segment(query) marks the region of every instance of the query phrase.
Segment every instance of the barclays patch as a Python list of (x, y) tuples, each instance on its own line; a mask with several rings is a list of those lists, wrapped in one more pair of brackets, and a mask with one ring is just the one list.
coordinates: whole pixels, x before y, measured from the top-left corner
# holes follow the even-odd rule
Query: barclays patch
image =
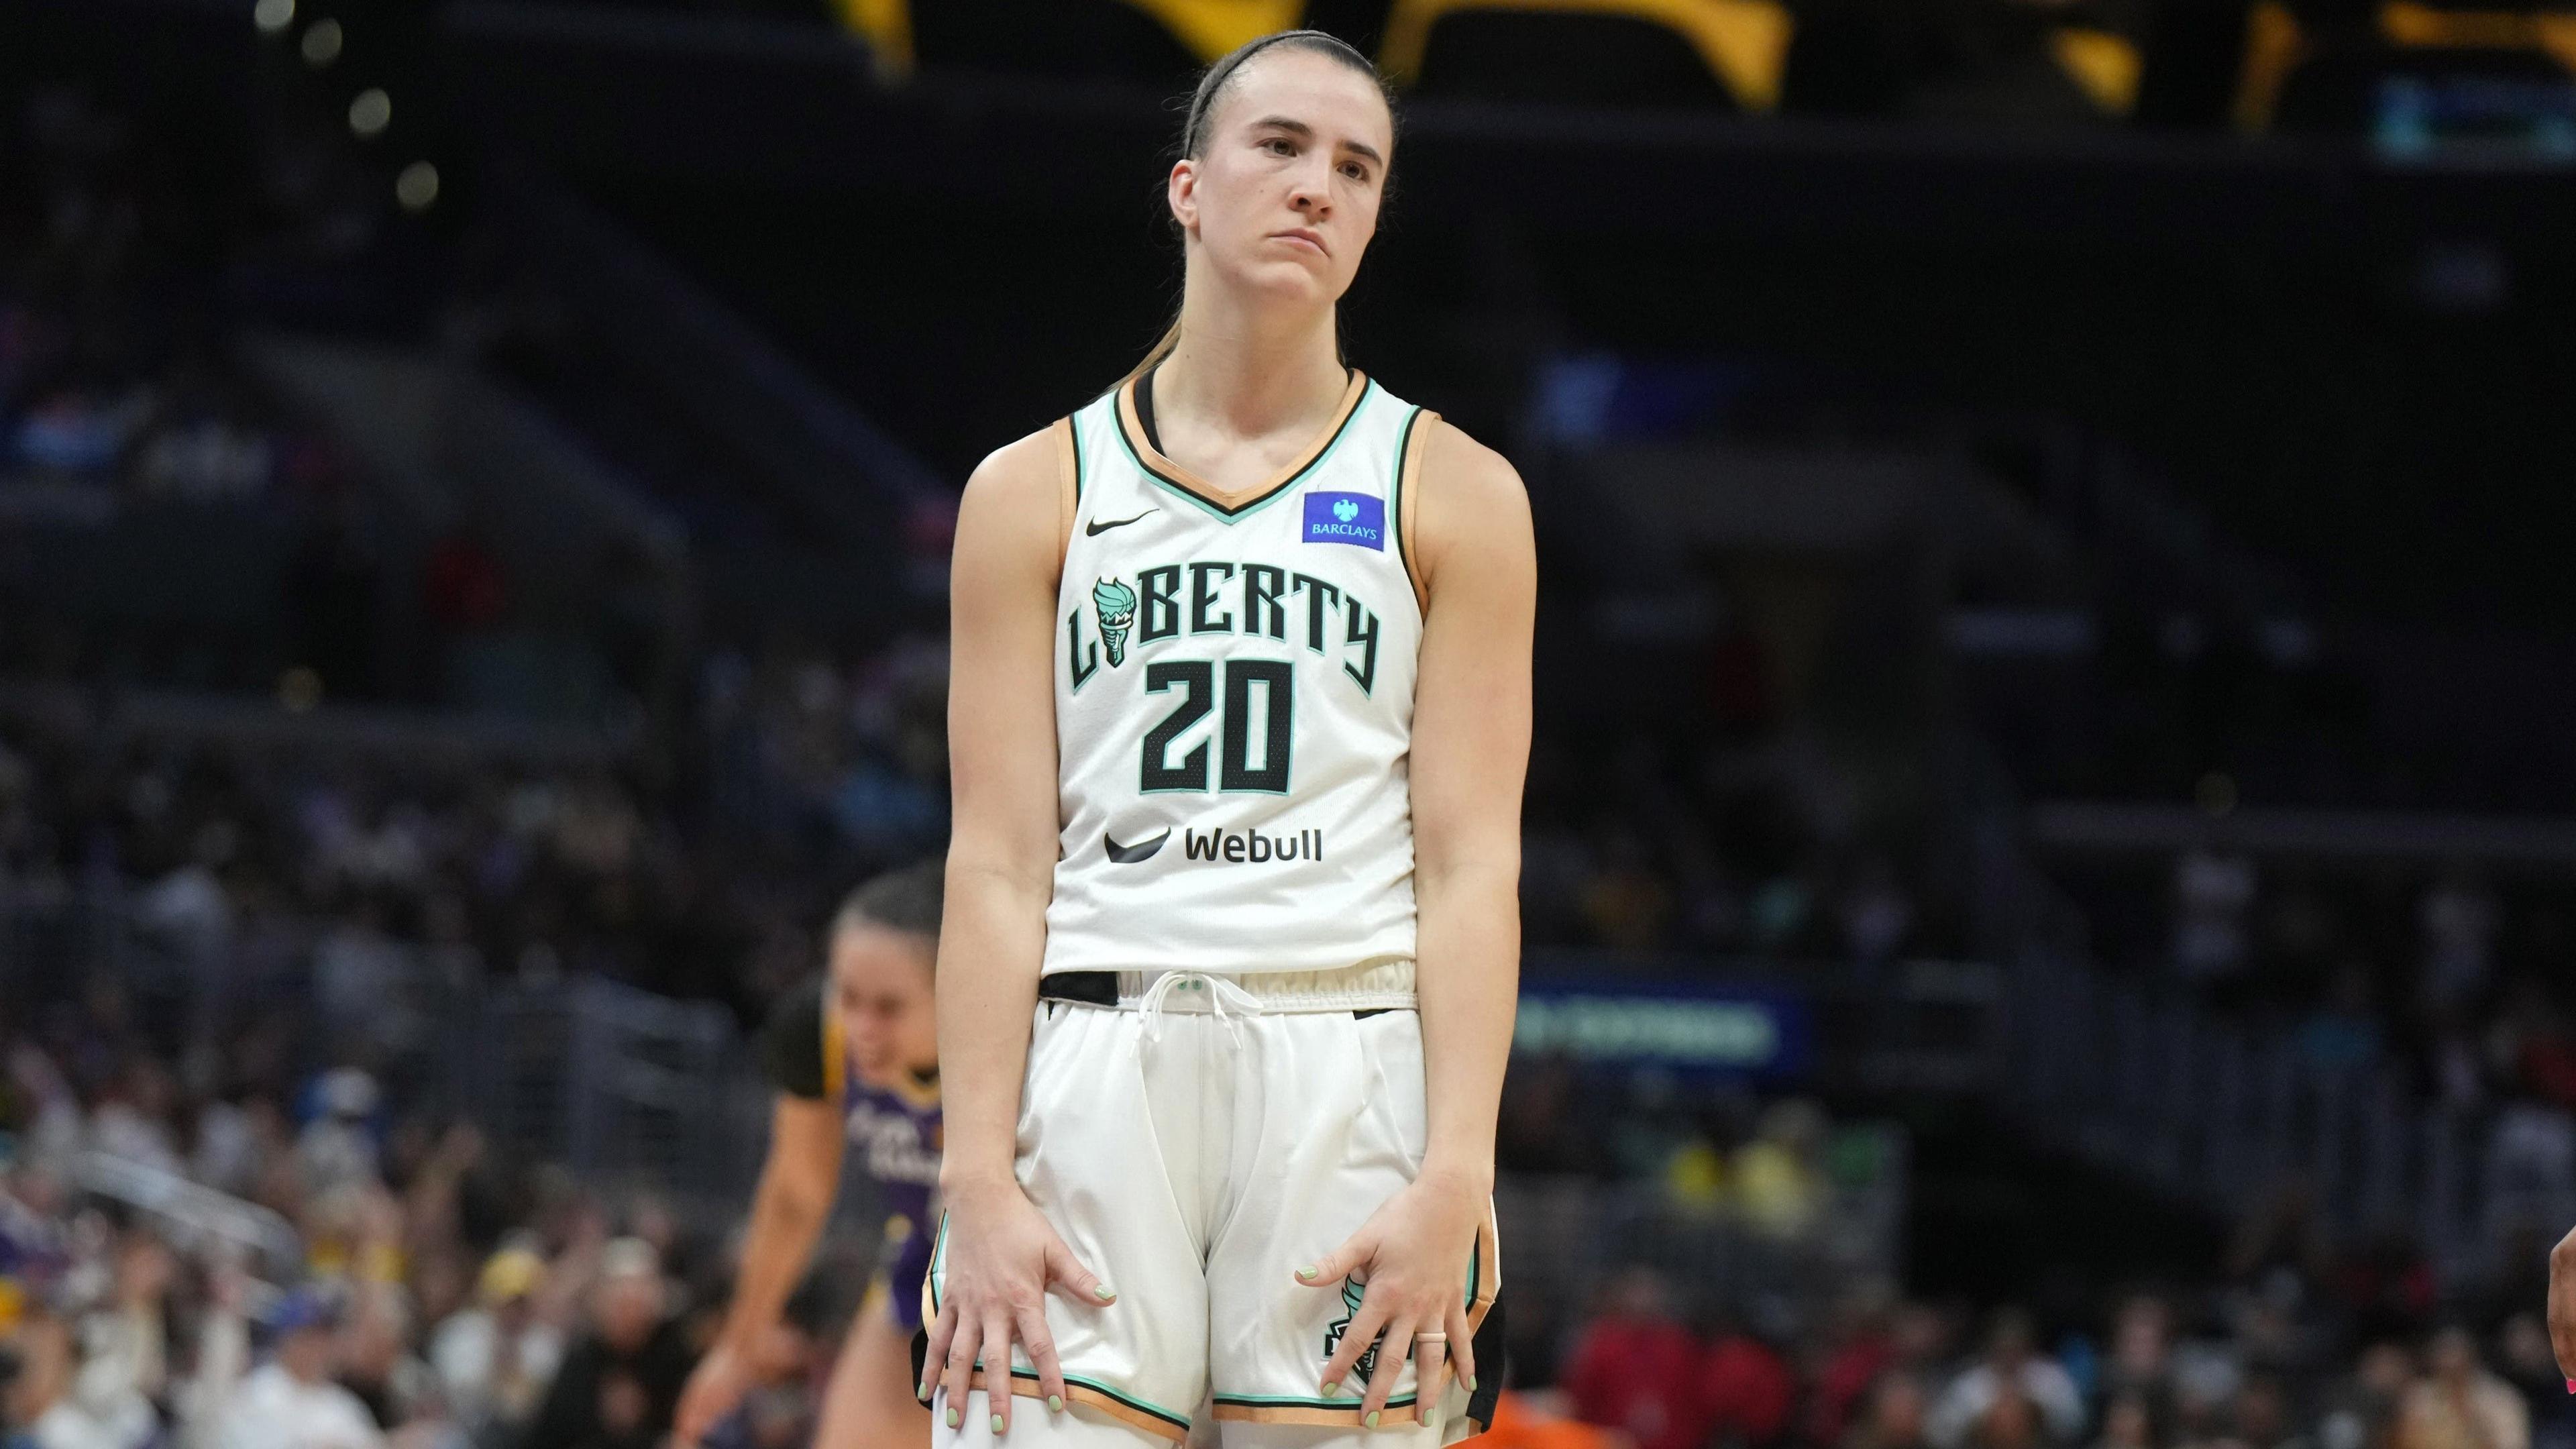
[(1302, 541), (1308, 543), (1340, 543), (1381, 550), (1385, 547), (1386, 507), (1384, 498), (1360, 493), (1319, 491), (1306, 494)]

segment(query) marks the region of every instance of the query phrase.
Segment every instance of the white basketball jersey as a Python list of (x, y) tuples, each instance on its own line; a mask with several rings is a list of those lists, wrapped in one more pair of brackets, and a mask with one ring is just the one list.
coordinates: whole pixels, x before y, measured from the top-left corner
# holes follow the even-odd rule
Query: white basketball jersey
[(1236, 973), (1323, 970), (1414, 957), (1414, 852), (1407, 769), (1422, 615), (1409, 539), (1410, 498), (1433, 414), (1400, 401), (1355, 371), (1331, 423), (1293, 465), (1257, 487), (1227, 494), (1169, 460), (1148, 439), (1129, 383), (1056, 424), (1068, 515), (1054, 654), (1061, 830), (1043, 971), (1187, 969)]

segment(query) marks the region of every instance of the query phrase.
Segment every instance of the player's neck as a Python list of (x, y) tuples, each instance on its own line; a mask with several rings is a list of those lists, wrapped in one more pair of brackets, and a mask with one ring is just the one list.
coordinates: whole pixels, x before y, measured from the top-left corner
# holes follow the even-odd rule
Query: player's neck
[(1233, 305), (1198, 288), (1184, 302), (1179, 342), (1154, 372), (1154, 403), (1158, 420), (1180, 419), (1242, 439), (1311, 432), (1333, 413), (1347, 387), (1348, 373), (1338, 357), (1334, 312), (1330, 307), (1285, 314), (1276, 309), (1256, 310)]

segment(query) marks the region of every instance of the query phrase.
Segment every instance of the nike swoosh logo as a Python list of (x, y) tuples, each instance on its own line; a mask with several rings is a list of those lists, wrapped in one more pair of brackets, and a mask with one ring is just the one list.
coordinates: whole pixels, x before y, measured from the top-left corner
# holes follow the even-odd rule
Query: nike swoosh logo
[(1171, 832), (1168, 826), (1165, 831), (1148, 840), (1123, 845), (1104, 833), (1102, 839), (1107, 856), (1112, 863), (1125, 864), (1140, 862), (1154, 856), (1166, 842)]
[(1095, 536), (1108, 530), (1134, 523), (1160, 509), (1150, 508), (1130, 518), (1104, 522), (1094, 521), (1085, 525), (1085, 536)]

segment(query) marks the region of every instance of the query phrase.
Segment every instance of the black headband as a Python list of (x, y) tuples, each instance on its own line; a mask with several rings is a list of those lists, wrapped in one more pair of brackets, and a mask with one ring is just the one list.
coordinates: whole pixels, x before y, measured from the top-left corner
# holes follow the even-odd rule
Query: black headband
[(1194, 154), (1210, 109), (1223, 84), (1245, 63), (1275, 44), (1293, 40), (1324, 43), (1350, 52), (1353, 57), (1365, 61), (1354, 48), (1327, 32), (1310, 28), (1276, 32), (1249, 42), (1220, 62), (1218, 67), (1203, 81), (1196, 94), (1183, 139), (1183, 154)]

